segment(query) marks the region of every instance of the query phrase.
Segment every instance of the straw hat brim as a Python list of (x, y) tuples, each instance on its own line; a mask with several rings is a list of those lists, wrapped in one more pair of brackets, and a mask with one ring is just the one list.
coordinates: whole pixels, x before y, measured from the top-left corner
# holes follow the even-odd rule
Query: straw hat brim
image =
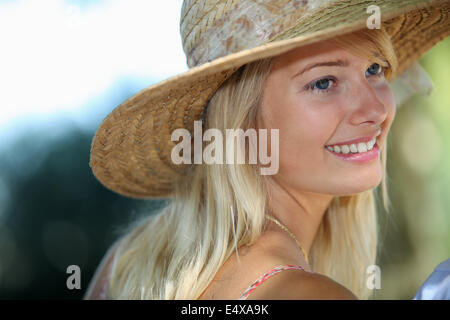
[[(173, 184), (185, 175), (188, 165), (177, 165), (171, 162), (171, 150), (178, 142), (171, 142), (171, 133), (177, 128), (185, 128), (193, 133), (194, 120), (201, 119), (204, 108), (211, 97), (224, 81), (243, 65), (256, 60), (275, 56), (295, 48), (361, 29), (366, 27), (366, 9), (369, 4), (362, 0), (336, 2), (324, 7), (311, 18), (301, 18), (294, 27), (287, 30), (269, 42), (260, 46), (225, 56), (192, 68), (186, 72), (146, 88), (125, 101), (117, 107), (103, 120), (92, 141), (90, 165), (96, 178), (108, 189), (125, 196), (138, 199), (149, 198), (164, 198), (170, 196)], [(415, 62), (430, 48), (450, 34), (449, 12), (450, 8), (450, 1), (422, 1), (404, 0), (390, 1), (380, 0), (375, 3), (381, 7), (381, 16), (383, 25), (391, 37), (399, 62), (397, 75)]]

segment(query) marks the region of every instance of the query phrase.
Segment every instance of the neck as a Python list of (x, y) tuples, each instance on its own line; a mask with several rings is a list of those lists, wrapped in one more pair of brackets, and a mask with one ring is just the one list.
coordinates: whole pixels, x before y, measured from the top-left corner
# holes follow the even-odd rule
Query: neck
[[(334, 196), (322, 194), (302, 192), (296, 192), (287, 188), (274, 179), (270, 189), (271, 197), (269, 204), (270, 214), (278, 220), (292, 232), (309, 257), (312, 245), (325, 212)], [(279, 228), (277, 225), (270, 228)]]

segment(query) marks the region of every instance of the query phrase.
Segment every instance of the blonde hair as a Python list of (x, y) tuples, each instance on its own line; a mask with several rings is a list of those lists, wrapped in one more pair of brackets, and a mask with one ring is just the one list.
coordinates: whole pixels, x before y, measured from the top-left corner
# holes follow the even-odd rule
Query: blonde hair
[[(250, 245), (262, 234), (265, 218), (268, 191), (266, 177), (259, 175), (258, 165), (241, 165), (195, 164), (184, 180), (174, 184), (173, 195), (166, 205), (156, 213), (137, 220), (122, 231), (124, 236), (117, 249), (111, 273), (108, 295), (114, 299), (198, 299), (213, 279), (219, 269), (230, 255), (242, 245)], [(370, 293), (366, 285), (366, 268), (375, 263), (377, 246), (376, 188), (351, 196), (335, 197), (326, 211), (311, 249), (310, 256), (312, 270), (327, 276), (347, 287), (361, 299), (367, 299)], [(207, 105), (203, 129), (216, 128), (223, 132), (227, 129), (243, 129), (254, 128), (264, 82), (270, 71), (272, 58), (252, 62), (241, 67), (217, 90)], [(391, 71), (396, 68), (396, 58), (388, 35), (382, 30), (365, 30), (333, 39), (339, 45), (381, 64), (388, 61)], [(388, 200), (386, 184), (386, 143), (381, 152), (383, 168), (382, 193), (384, 208), (388, 211)]]

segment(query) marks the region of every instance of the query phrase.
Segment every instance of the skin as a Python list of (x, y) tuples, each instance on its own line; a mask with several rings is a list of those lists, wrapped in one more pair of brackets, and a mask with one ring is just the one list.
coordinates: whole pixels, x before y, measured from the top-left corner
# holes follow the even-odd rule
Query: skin
[[(292, 232), (309, 255), (310, 250), (319, 226), (326, 210), (334, 196), (350, 195), (366, 191), (379, 185), (382, 179), (382, 167), (381, 156), (372, 161), (360, 164), (352, 163), (338, 158), (330, 153), (324, 146), (357, 138), (372, 135), (381, 130), (377, 140), (381, 150), (395, 115), (395, 104), (393, 95), (382, 70), (380, 77), (370, 74), (377, 73), (376, 65), (368, 71), (373, 62), (355, 55), (331, 42), (322, 42), (303, 48), (295, 49), (276, 57), (273, 66), (265, 84), (264, 94), (257, 118), (257, 128), (279, 129), (279, 172), (275, 175), (269, 176), (272, 198), (269, 204), (273, 216), (281, 222)], [(338, 60), (348, 60), (349, 66), (319, 66), (293, 78), (291, 78), (306, 66), (312, 63)], [(269, 230), (276, 232), (284, 232), (275, 223), (269, 223)], [(334, 81), (324, 81), (318, 85), (317, 80), (331, 77)], [(306, 89), (308, 85), (316, 90)], [(330, 88), (326, 93), (322, 88)]]

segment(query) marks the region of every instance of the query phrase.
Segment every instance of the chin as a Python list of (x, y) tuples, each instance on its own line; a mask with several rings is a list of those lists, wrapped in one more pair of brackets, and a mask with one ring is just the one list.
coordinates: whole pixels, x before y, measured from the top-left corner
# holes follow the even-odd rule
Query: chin
[(356, 194), (371, 190), (375, 188), (380, 184), (381, 180), (379, 181), (377, 181), (371, 184), (367, 184), (363, 186), (361, 186), (354, 191), (353, 194)]
[[(365, 179), (364, 181), (361, 177), (361, 180), (357, 181), (353, 180), (354, 181), (350, 181), (346, 184), (343, 184), (342, 181), (336, 185), (336, 189), (334, 191), (336, 192), (331, 192), (331, 194), (335, 194), (337, 196), (346, 196), (355, 195), (375, 188), (382, 182), (381, 177), (378, 178), (370, 179)], [(355, 184), (355, 182), (360, 182), (357, 184)], [(364, 182), (365, 183), (361, 183), (363, 180)]]

